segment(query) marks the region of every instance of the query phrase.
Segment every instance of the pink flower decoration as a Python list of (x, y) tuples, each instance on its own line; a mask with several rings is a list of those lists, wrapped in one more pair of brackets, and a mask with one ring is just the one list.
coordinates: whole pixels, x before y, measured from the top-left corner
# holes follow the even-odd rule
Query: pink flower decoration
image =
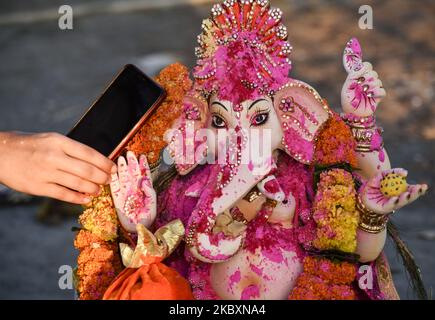
[(186, 119), (191, 120), (199, 120), (200, 116), (199, 108), (189, 103), (186, 103), (184, 106), (184, 112), (186, 116)]

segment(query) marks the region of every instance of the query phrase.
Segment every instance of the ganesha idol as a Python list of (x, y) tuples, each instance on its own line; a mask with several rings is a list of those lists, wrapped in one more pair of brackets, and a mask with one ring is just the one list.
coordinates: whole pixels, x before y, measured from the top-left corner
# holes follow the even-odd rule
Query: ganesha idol
[[(417, 199), (428, 190), (425, 184), (409, 185), (406, 180), (407, 171), (401, 168), (391, 169), (389, 158), (382, 142), (382, 131), (376, 124), (375, 112), (386, 92), (371, 64), (362, 60), (362, 51), (358, 40), (353, 38), (344, 47), (343, 62), (347, 77), (341, 92), (342, 114), (334, 112), (316, 90), (307, 83), (290, 77), (292, 48), (287, 39), (287, 31), (281, 20), (282, 12), (270, 6), (267, 0), (228, 0), (213, 6), (210, 17), (203, 21), (196, 50), (197, 64), (193, 70), (194, 82), (183, 101), (183, 112), (167, 133), (166, 161), (172, 160), (177, 173), (172, 175), (163, 164), (150, 174), (145, 158), (130, 152), (118, 160), (118, 173), (113, 176), (111, 190), (118, 217), (123, 229), (134, 235), (139, 224), (156, 230), (178, 219), (184, 224), (184, 241), (163, 261), (187, 280), (196, 299), (398, 299), (383, 250), (388, 228), (394, 236), (395, 230), (388, 221), (394, 212)], [(156, 193), (151, 184), (162, 184), (166, 186)], [(217, 138), (228, 132), (224, 139)]]

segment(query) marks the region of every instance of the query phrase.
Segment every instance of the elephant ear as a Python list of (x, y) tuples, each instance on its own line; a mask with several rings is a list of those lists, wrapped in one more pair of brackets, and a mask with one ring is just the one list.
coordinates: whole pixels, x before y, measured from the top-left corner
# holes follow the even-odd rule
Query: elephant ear
[(291, 80), (276, 93), (274, 99), (274, 106), (280, 120), (283, 132), (282, 149), (299, 162), (307, 164), (311, 163), (314, 158), (315, 141), (317, 134), (330, 115), (329, 107), (316, 91), (309, 85), (300, 81), (295, 80)]
[(174, 160), (176, 169), (180, 175), (185, 175), (191, 171), (200, 163), (204, 160), (207, 155), (207, 149), (205, 141), (197, 141), (197, 131), (204, 128), (206, 124), (208, 116), (208, 105), (206, 101), (199, 97), (188, 95), (183, 99), (183, 112), (179, 119), (175, 121), (170, 131), (165, 137), (165, 139), (168, 143), (168, 150), (171, 157)]

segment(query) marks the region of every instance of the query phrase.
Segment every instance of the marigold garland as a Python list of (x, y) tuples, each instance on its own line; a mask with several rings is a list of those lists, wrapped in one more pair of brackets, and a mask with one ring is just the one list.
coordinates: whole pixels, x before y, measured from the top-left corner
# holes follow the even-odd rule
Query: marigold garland
[[(313, 218), (316, 224), (316, 237), (313, 242), (313, 246), (319, 250), (336, 250), (351, 253), (355, 252), (357, 244), (356, 237), (359, 215), (356, 209), (356, 191), (351, 173), (343, 169), (336, 168), (321, 172), (313, 205)], [(356, 294), (352, 287), (356, 274), (356, 265), (349, 262), (339, 262), (328, 257), (322, 257), (306, 256), (303, 263), (303, 271), (298, 278), (297, 282), (288, 299), (297, 300), (351, 300), (356, 299)]]
[(317, 224), (317, 237), (313, 243), (314, 247), (321, 250), (326, 250), (333, 249), (353, 253), (356, 249), (356, 235), (359, 218), (358, 212), (356, 209), (356, 193), (352, 176), (350, 173), (342, 169), (332, 169), (334, 170), (325, 171), (320, 174), (320, 180), (317, 186), (317, 191), (313, 205), (313, 217)]
[(122, 266), (118, 251), (117, 243), (104, 241), (96, 235), (89, 231), (83, 229), (77, 234), (74, 245), (80, 252), (78, 259), (77, 277), (79, 278), (78, 285), (79, 298), (83, 300), (92, 300), (101, 299), (105, 291), (121, 270)]
[(340, 262), (332, 261), (326, 258), (320, 258), (311, 256), (307, 256), (303, 262), (303, 273), (299, 276), (296, 284), (289, 297), (290, 300), (356, 300), (356, 293), (352, 287), (352, 283), (355, 279), (356, 275), (356, 266), (348, 262)]
[(336, 113), (327, 120), (318, 136), (315, 147), (315, 155), (316, 163), (320, 165), (333, 165), (339, 163), (347, 163), (356, 168), (358, 163), (355, 150), (356, 146), (356, 142), (353, 137), (351, 130), (341, 118)]

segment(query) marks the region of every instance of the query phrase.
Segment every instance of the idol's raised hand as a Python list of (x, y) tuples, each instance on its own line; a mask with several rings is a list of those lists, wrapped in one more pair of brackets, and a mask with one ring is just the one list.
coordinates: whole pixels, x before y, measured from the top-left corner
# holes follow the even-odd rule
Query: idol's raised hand
[(381, 81), (378, 76), (377, 72), (373, 70), (371, 63), (362, 61), (362, 53), (360, 45), (356, 38), (352, 38), (346, 45), (343, 56), (343, 64), (348, 74), (347, 78), (342, 88), (341, 97), (343, 111), (347, 114), (352, 114), (361, 117), (366, 117), (370, 116), (375, 112), (378, 105), (381, 100), (386, 94)]
[(111, 175), (113, 176), (110, 184), (112, 196), (119, 220), (122, 226), (129, 232), (136, 232), (136, 226), (139, 222), (148, 228), (153, 223), (156, 216), (156, 193), (152, 186), (152, 182), (151, 173), (145, 155), (140, 155), (139, 162), (133, 152), (127, 151), (126, 159), (121, 156), (118, 159), (118, 172)]
[(426, 193), (428, 186), (425, 184), (408, 185), (406, 181), (407, 172), (405, 169), (397, 168), (396, 169), (386, 170), (372, 178), (363, 186), (360, 192), (360, 198), (365, 207), (370, 210), (380, 214), (387, 214), (404, 206), (414, 201)]

